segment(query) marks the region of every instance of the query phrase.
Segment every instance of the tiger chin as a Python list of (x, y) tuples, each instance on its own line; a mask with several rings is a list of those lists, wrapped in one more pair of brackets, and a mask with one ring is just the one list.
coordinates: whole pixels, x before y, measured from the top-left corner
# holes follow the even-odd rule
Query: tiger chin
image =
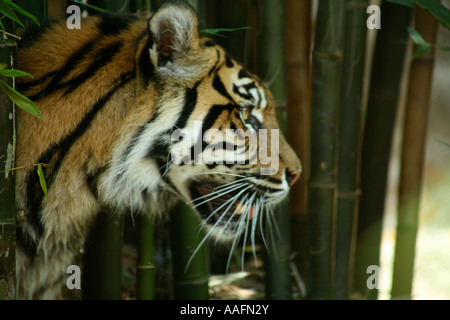
[[(300, 161), (279, 131), (273, 97), (264, 83), (246, 70), (210, 39), (199, 35), (197, 18), (194, 10), (183, 2), (171, 2), (162, 6), (146, 22), (132, 16), (107, 15), (91, 17), (81, 22), (81, 29), (68, 30), (65, 24), (54, 23), (40, 29), (26, 31), (19, 46), (18, 69), (30, 73), (34, 78), (20, 78), (19, 90), (37, 104), (44, 121), (18, 109), (16, 167), (26, 167), (16, 172), (16, 201), (18, 211), (23, 213), (17, 227), (17, 274), (19, 299), (53, 299), (59, 295), (65, 283), (67, 266), (73, 264), (84, 244), (88, 231), (100, 209), (105, 206), (116, 212), (146, 212), (151, 205), (157, 219), (165, 216), (172, 205), (180, 199), (190, 204), (200, 216), (210, 238), (234, 240), (246, 230), (254, 227), (264, 208), (270, 207), (285, 198), (301, 171)], [(42, 164), (49, 195), (44, 195), (35, 168), (35, 164)], [(261, 147), (272, 151), (270, 161), (262, 161)], [(228, 130), (237, 133), (230, 141), (225, 134)], [(242, 161), (230, 161), (238, 152)], [(264, 140), (257, 132), (267, 132)]]

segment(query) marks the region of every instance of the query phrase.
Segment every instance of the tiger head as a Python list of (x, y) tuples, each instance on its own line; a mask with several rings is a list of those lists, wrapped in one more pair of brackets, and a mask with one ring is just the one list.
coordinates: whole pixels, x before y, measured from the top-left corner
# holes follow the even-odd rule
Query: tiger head
[[(153, 14), (148, 23), (148, 39), (137, 64), (140, 69), (138, 80), (144, 84), (137, 94), (143, 110), (152, 102), (152, 117), (144, 122), (138, 112), (129, 117), (128, 124), (123, 131), (121, 143), (115, 148), (108, 172), (101, 186), (112, 202), (129, 204), (133, 207), (143, 205), (141, 199), (152, 198), (156, 202), (168, 194), (191, 204), (201, 217), (207, 230), (212, 231), (219, 238), (230, 238), (243, 231), (250, 220), (257, 220), (264, 208), (277, 204), (288, 195), (290, 187), (299, 177), (301, 170), (300, 161), (283, 136), (277, 124), (275, 102), (267, 86), (258, 78), (229, 56), (224, 49), (209, 39), (199, 35), (197, 18), (193, 9), (183, 2), (165, 4)], [(154, 95), (160, 96), (155, 103)]]

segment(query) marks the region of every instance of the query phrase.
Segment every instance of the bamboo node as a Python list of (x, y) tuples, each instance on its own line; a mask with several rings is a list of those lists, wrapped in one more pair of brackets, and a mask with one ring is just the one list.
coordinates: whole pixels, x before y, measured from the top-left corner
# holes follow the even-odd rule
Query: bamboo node
[(319, 182), (315, 183), (309, 183), (309, 187), (312, 188), (322, 188), (326, 189), (327, 188), (332, 189), (336, 188), (336, 184), (334, 183), (322, 183)]
[(339, 192), (337, 194), (338, 198), (348, 199), (352, 199), (360, 197), (362, 193), (360, 189), (358, 189), (354, 191), (337, 191)]
[(154, 265), (146, 266), (139, 266), (139, 265), (135, 267), (138, 269), (155, 269), (155, 266)]

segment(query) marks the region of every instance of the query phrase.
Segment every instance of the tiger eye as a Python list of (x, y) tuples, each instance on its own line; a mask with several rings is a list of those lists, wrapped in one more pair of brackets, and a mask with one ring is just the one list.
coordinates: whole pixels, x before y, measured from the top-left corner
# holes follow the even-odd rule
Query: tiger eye
[(251, 111), (249, 107), (241, 107), (240, 112), (241, 117), (243, 121), (248, 121), (250, 117), (251, 113)]

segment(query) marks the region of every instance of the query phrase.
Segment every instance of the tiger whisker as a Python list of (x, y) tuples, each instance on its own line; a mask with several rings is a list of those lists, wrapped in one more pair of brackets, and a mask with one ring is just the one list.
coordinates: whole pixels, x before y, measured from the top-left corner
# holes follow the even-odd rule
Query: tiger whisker
[(218, 174), (234, 176), (239, 177), (245, 178), (249, 177), (248, 175), (244, 175), (231, 173), (227, 172), (205, 172), (201, 173), (197, 173), (200, 175), (205, 174), (205, 175)]
[[(246, 245), (249, 228), (250, 222), (250, 213), (252, 209), (252, 203), (254, 199), (256, 196), (257, 192), (254, 192), (252, 196), (246, 202), (246, 209), (243, 214), (242, 223), (246, 225), (243, 243), (243, 247), (244, 249)], [(245, 257), (245, 250), (242, 250), (241, 267), (243, 272)], [(246, 222), (243, 221), (247, 220), (246, 221)]]
[[(229, 202), (229, 201), (233, 200), (229, 205), (224, 212), (210, 229), (200, 242), (192, 254), (187, 263), (185, 268), (185, 272), (186, 272), (192, 260), (198, 251), (205, 242), (209, 237), (210, 235), (214, 230), (216, 226), (217, 226), (227, 213), (228, 211), (236, 201), (239, 197), (241, 193), (245, 191), (247, 189), (244, 189), (237, 195), (231, 198), (225, 202), (222, 206)], [(233, 217), (237, 210), (237, 207), (230, 219), (225, 226), (228, 224), (228, 223)], [(209, 219), (215, 212), (209, 215), (207, 219)], [(215, 210), (216, 212), (219, 208)]]
[[(214, 194), (215, 194), (215, 196), (199, 203), (194, 205), (193, 208), (195, 208), (201, 205), (217, 198), (221, 197), (226, 194), (227, 194), (244, 186), (248, 186), (251, 187), (252, 185), (249, 186), (249, 183), (244, 183), (237, 186), (229, 186), (231, 187), (226, 189), (228, 190), (220, 190), (223, 192), (211, 193), (205, 196), (210, 196)], [(201, 197), (200, 197), (196, 199), (195, 200), (195, 201), (199, 200)], [(202, 196), (204, 198), (206, 197)]]

